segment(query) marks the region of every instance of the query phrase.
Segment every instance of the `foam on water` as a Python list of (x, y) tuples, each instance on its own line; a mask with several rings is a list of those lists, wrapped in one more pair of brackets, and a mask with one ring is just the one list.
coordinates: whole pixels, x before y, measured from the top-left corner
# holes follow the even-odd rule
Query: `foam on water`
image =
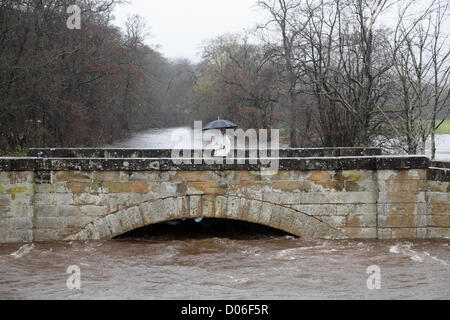
[(450, 265), (445, 261), (434, 256), (430, 256), (432, 259), (436, 261), (445, 266), (450, 267)]
[(318, 252), (323, 253), (328, 253), (335, 252), (338, 250), (336, 249), (328, 249), (324, 250), (321, 250)]
[(449, 266), (447, 262), (435, 256), (433, 256), (428, 252), (427, 251), (419, 252), (412, 249), (412, 245), (411, 243), (407, 243), (405, 244), (396, 244), (390, 247), (389, 252), (396, 254), (401, 254), (408, 257), (412, 260), (416, 262), (429, 262), (436, 261), (443, 265), (448, 266)]
[(17, 260), (17, 258), (21, 258), (24, 255), (28, 253), (34, 248), (34, 244), (33, 243), (31, 244), (27, 244), (22, 246), (16, 251), (10, 254), (10, 255), (15, 257)]
[(288, 249), (285, 249), (280, 251), (276, 253), (277, 258), (281, 258), (290, 259), (292, 260), (295, 259), (295, 256), (297, 252), (300, 248), (292, 248)]

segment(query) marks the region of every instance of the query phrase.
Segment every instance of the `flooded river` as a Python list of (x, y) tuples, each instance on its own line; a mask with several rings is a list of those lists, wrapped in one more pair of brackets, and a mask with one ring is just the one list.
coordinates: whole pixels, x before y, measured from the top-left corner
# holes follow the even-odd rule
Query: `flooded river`
[[(206, 237), (202, 238), (126, 239), (103, 241), (70, 242), (0, 245), (0, 299), (277, 299), (450, 299), (450, 250), (448, 241), (308, 241), (287, 236), (259, 234), (249, 238)], [(69, 290), (66, 283), (70, 275), (66, 273), (68, 266), (78, 266), (80, 273), (80, 290)], [(367, 280), (371, 274), (367, 274), (367, 268), (373, 265), (380, 267), (380, 289), (368, 289)]]
[[(0, 299), (276, 299), (450, 299), (450, 240), (392, 241), (343, 241), (305, 240), (268, 228), (242, 222), (205, 219), (201, 221), (189, 220), (160, 224), (141, 229), (114, 240), (100, 241), (11, 244), (0, 244)], [(114, 146), (119, 147), (127, 146), (133, 148), (171, 146), (170, 134), (165, 130), (143, 133), (126, 142)], [(79, 271), (80, 288), (71, 290), (73, 277)], [(379, 290), (369, 278), (375, 275), (379, 282)], [(78, 271), (74, 274), (67, 273), (68, 269)], [(379, 270), (375, 274), (370, 270)]]
[[(185, 143), (179, 141), (179, 136), (190, 136), (194, 147), (200, 147), (202, 143), (201, 137), (196, 137), (194, 141), (194, 135), (191, 128), (184, 128), (153, 129), (141, 132), (135, 135), (131, 138), (121, 142), (105, 146), (105, 147), (124, 148), (136, 148), (165, 149), (180, 148), (187, 147)], [(436, 160), (443, 161), (450, 161), (450, 134), (438, 134), (436, 137)], [(431, 153), (430, 148), (431, 148), (430, 139), (427, 140), (426, 147), (426, 154), (429, 158)], [(280, 143), (280, 147), (287, 147), (287, 145)], [(203, 145), (208, 145), (208, 142), (204, 141)]]

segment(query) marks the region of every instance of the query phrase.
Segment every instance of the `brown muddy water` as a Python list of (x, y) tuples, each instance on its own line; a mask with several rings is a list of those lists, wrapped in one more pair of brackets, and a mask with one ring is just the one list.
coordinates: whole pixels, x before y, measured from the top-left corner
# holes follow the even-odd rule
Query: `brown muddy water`
[[(394, 241), (354, 241), (308, 240), (297, 238), (265, 227), (236, 221), (205, 219), (199, 222), (188, 220), (175, 224), (164, 223), (137, 230), (118, 239), (103, 241), (66, 242), (0, 245), (0, 299), (275, 299), (450, 299), (450, 240)], [(72, 265), (79, 266), (81, 289), (69, 290), (66, 284), (68, 277), (67, 268)], [(379, 266), (381, 289), (368, 289), (367, 280), (371, 275), (367, 273), (367, 268), (373, 265)]]

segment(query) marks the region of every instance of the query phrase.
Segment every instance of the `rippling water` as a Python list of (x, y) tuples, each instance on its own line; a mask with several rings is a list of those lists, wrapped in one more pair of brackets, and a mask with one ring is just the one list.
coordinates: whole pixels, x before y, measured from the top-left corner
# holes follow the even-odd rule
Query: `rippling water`
[[(309, 241), (287, 236), (259, 236), (238, 239), (213, 237), (177, 239), (140, 239), (75, 242), (69, 242), (0, 245), (0, 298), (5, 299), (277, 299), (450, 299), (450, 251), (448, 241)], [(379, 265), (381, 273), (381, 290), (368, 290), (366, 283), (369, 276), (366, 272), (369, 265)], [(69, 265), (77, 265), (81, 272), (81, 290), (69, 290), (65, 284), (69, 276), (66, 272)]]

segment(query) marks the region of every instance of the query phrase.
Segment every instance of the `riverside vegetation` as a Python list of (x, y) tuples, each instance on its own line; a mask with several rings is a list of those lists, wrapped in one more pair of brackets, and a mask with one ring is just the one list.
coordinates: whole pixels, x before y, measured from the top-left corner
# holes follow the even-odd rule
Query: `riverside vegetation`
[[(96, 147), (122, 139), (134, 132), (155, 127), (183, 126), (196, 120), (209, 121), (221, 116), (239, 124), (243, 128), (280, 128), (284, 141), (292, 147), (391, 146), (398, 152), (413, 154), (424, 153), (426, 139), (431, 138), (432, 158), (435, 153), (435, 133), (448, 132), (450, 73), (450, 62), (445, 24), (449, 11), (448, 2), (434, 0), (421, 7), (416, 1), (371, 0), (367, 1), (309, 0), (254, 1), (267, 21), (251, 31), (225, 35), (203, 42), (201, 62), (193, 63), (185, 59), (169, 60), (147, 41), (149, 28), (140, 16), (131, 16), (122, 29), (112, 25), (114, 8), (123, 2), (118, 0), (2, 0), (0, 6), (0, 154), (20, 154), (29, 147)], [(74, 4), (81, 8), (82, 27), (79, 31), (66, 28), (67, 7)], [(386, 16), (396, 11), (395, 24), (384, 24)]]

